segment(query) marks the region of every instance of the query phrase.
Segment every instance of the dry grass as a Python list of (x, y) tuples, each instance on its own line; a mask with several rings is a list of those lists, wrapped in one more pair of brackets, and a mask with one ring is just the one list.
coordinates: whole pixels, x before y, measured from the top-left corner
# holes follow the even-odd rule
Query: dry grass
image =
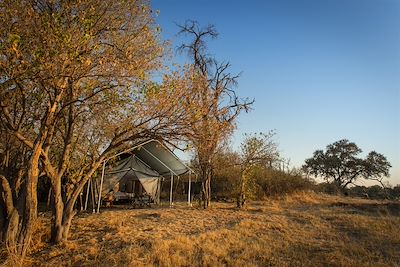
[(214, 203), (210, 210), (189, 208), (182, 204), (171, 209), (166, 207), (147, 209), (109, 209), (98, 215), (82, 214), (74, 220), (70, 241), (62, 246), (51, 247), (44, 242), (49, 234), (44, 226), (49, 223), (46, 217), (41, 218), (30, 260), (24, 265), (53, 266), (233, 266), (400, 266), (400, 203), (392, 203), (326, 196), (307, 193), (300, 193), (286, 198), (251, 203), (246, 210), (236, 210), (233, 204)]

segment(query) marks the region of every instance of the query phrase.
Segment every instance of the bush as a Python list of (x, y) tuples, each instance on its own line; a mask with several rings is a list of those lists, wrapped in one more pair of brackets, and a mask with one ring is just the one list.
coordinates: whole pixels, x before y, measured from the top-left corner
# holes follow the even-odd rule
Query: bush
[[(306, 178), (299, 174), (293, 174), (287, 173), (277, 170), (265, 170), (265, 174), (260, 178), (259, 182), (262, 189), (263, 197), (270, 197), (286, 195), (301, 191), (314, 190), (314, 182)], [(261, 195), (257, 196), (261, 198)]]
[(334, 195), (340, 195), (344, 193), (342, 189), (335, 184), (333, 183), (324, 182), (316, 185), (315, 190), (315, 191), (327, 194)]
[[(285, 172), (268, 168), (256, 167), (252, 172), (252, 177), (248, 181), (246, 194), (248, 198), (255, 200), (262, 199), (266, 197), (271, 197), (287, 195), (296, 192), (301, 191), (314, 190), (315, 185), (314, 182), (296, 173), (285, 173)], [(240, 178), (240, 170), (234, 168), (221, 172), (217, 172), (218, 175), (214, 177), (212, 187), (212, 194), (218, 198), (224, 197), (225, 198), (236, 198), (239, 190), (238, 189)]]
[(397, 185), (391, 188), (391, 187), (384, 188), (379, 185), (373, 185), (368, 187), (364, 186), (359, 186), (357, 185), (346, 189), (338, 188), (335, 184), (331, 183), (321, 183), (316, 186), (316, 191), (328, 194), (335, 195), (343, 195), (347, 196), (364, 198), (371, 199), (391, 199), (395, 200), (400, 198), (400, 185)]

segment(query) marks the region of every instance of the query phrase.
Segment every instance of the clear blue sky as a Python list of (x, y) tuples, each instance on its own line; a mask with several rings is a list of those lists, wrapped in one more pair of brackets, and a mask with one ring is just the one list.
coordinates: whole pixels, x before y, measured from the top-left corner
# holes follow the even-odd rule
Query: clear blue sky
[[(176, 36), (178, 29), (174, 22), (183, 24), (187, 19), (196, 20), (202, 25), (214, 24), (220, 34), (218, 39), (209, 41), (209, 50), (217, 59), (231, 61), (233, 73), (242, 72), (238, 87), (239, 95), (256, 99), (253, 111), (240, 117), (237, 130), (233, 138), (234, 147), (239, 144), (244, 132), (264, 132), (275, 128), (283, 157), (291, 159), (292, 166), (301, 166), (305, 159), (312, 156), (313, 151), (324, 148), (328, 144), (343, 138), (357, 143), (365, 153), (374, 150), (385, 155), (392, 164), (390, 184), (400, 184), (400, 0), (294, 0), (256, 1), (200, 0), (196, 1), (182, 0), (153, 0), (152, 7), (161, 11), (156, 21), (162, 29), (162, 37), (171, 41), (174, 48), (182, 42), (182, 38)], [(184, 57), (178, 56), (177, 61), (182, 62)]]

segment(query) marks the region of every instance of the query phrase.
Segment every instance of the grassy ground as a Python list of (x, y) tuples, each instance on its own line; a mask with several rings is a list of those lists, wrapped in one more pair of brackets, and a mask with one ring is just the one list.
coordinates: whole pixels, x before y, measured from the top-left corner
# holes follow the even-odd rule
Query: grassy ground
[(82, 214), (75, 218), (71, 231), (71, 237), (68, 243), (55, 247), (48, 246), (48, 218), (42, 216), (38, 224), (31, 258), (23, 265), (54, 266), (234, 266), (400, 266), (400, 203), (393, 203), (308, 194), (298, 194), (284, 199), (250, 203), (246, 210), (237, 210), (232, 203), (213, 203), (210, 211), (178, 205), (171, 209), (166, 207), (146, 209), (109, 209), (98, 215)]

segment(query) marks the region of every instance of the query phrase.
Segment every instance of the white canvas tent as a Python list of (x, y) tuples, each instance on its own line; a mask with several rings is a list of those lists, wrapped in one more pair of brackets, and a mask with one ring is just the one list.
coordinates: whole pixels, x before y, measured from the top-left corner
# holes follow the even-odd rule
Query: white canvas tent
[[(102, 174), (100, 180), (100, 186), (98, 192), (97, 210), (99, 213), (101, 198), (111, 190), (111, 186), (119, 183), (120, 190), (122, 185), (128, 181), (138, 180), (149, 195), (153, 195), (156, 201), (159, 200), (160, 186), (160, 177), (170, 178), (171, 182), (170, 189), (170, 207), (173, 203), (173, 178), (189, 172), (188, 197), (188, 204), (191, 205), (191, 199), (190, 195), (191, 185), (191, 176), (195, 172), (186, 165), (167, 147), (160, 141), (152, 139), (141, 143), (114, 156), (108, 159), (103, 162)], [(106, 164), (112, 159), (128, 154), (132, 155), (128, 157), (122, 157), (113, 168), (106, 170)]]
[[(147, 166), (138, 158), (133, 154), (126, 154), (121, 156), (121, 160), (112, 164), (113, 167), (104, 173), (101, 196), (104, 197), (108, 194), (112, 193), (117, 200), (129, 197), (135, 197), (135, 194), (141, 194), (142, 187), (144, 191), (155, 203), (159, 203), (161, 178), (160, 174)], [(137, 191), (139, 182), (141, 185)]]

